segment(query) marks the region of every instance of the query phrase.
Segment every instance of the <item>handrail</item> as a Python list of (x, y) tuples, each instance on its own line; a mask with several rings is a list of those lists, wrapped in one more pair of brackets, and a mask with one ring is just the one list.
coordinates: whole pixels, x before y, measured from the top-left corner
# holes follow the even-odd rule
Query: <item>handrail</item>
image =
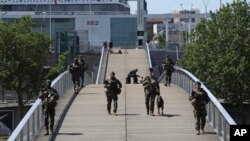
[(25, 115), (18, 125), (14, 131), (8, 139), (8, 141), (15, 141), (20, 133), (23, 129), (26, 124), (31, 116), (32, 116), (36, 109), (39, 108), (40, 104), (41, 106), (41, 100), (39, 99), (37, 99), (26, 115)]
[(100, 59), (98, 71), (96, 79), (96, 84), (98, 84), (101, 70), (102, 66), (102, 63), (105, 49), (106, 48), (102, 47), (101, 58)]
[(152, 69), (152, 64), (151, 59), (149, 47), (147, 43), (146, 44), (146, 48), (148, 59), (150, 69), (151, 67)]
[[(39, 132), (44, 123), (43, 117), (42, 104), (40, 99), (37, 99), (30, 109), (24, 117), (20, 122), (14, 131), (8, 139), (8, 141), (14, 141), (18, 140), (23, 141), (30, 141), (34, 139), (35, 137)], [(70, 75), (69, 71), (65, 71), (57, 77), (57, 78), (53, 80), (51, 86), (57, 90), (61, 98), (62, 97), (63, 97), (66, 91), (72, 88), (73, 84), (71, 81), (71, 73)], [(87, 77), (86, 81), (88, 84), (91, 83), (91, 80), (89, 79), (88, 78), (89, 77), (87, 73), (85, 73), (86, 79)]]
[[(208, 113), (207, 118), (208, 116), (208, 120), (212, 126), (215, 130), (222, 141), (229, 141), (230, 139), (230, 133), (229, 131), (230, 125), (236, 125), (235, 121), (231, 117), (220, 103), (205, 85), (202, 83), (201, 87), (206, 91), (209, 97), (211, 102), (207, 105)], [(199, 81), (202, 82), (200, 80), (191, 73), (188, 71), (182, 68), (175, 66), (175, 71), (174, 71), (172, 76), (173, 80), (173, 83), (176, 84), (182, 88), (189, 94), (190, 94), (193, 89), (195, 85), (195, 82)], [(163, 82), (164, 81), (163, 78), (165, 77), (165, 73), (162, 73), (162, 74), (159, 79), (159, 82)]]
[(104, 82), (103, 81), (107, 78), (106, 77), (107, 68), (109, 55), (109, 51), (107, 48), (106, 51), (103, 47), (102, 52), (101, 58), (99, 63), (98, 74), (96, 80), (96, 84), (100, 84)]

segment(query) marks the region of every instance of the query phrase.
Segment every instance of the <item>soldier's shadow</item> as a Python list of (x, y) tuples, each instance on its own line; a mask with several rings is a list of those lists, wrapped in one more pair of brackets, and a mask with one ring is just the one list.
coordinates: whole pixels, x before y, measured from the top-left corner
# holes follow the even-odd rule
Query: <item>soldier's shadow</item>
[(116, 114), (119, 116), (137, 116), (141, 114), (130, 114), (126, 113), (128, 114)]
[(171, 117), (182, 116), (179, 114), (162, 114), (164, 115), (160, 115), (164, 117), (169, 117), (170, 118)]

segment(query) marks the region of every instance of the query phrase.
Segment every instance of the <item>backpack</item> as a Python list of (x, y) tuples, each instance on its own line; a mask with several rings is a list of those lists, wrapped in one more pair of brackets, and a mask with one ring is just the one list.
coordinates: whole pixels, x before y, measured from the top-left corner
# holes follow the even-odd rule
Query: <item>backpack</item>
[(121, 88), (119, 88), (117, 82), (115, 80), (111, 80), (109, 86), (110, 91), (115, 94), (120, 94), (121, 92)]
[(153, 88), (152, 83), (147, 80), (144, 80), (142, 84), (144, 88), (145, 95), (148, 95), (152, 93), (153, 92)]
[(163, 67), (165, 70), (172, 71), (173, 67), (169, 59), (167, 59), (164, 64)]

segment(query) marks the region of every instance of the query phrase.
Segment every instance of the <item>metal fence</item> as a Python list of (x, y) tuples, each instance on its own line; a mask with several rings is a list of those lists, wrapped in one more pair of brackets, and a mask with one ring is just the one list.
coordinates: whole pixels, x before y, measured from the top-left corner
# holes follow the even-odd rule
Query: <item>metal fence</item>
[[(207, 111), (208, 113), (207, 118), (211, 125), (213, 127), (220, 139), (220, 140), (225, 141), (230, 141), (230, 125), (236, 125), (235, 121), (232, 118), (227, 112), (217, 99), (214, 96), (206, 87), (203, 83), (202, 86), (202, 88), (206, 91), (210, 99), (209, 105), (208, 103), (207, 106)], [(175, 67), (175, 70), (172, 76), (172, 82), (177, 85), (183, 89), (184, 89), (189, 95), (195, 86), (195, 83), (200, 80), (197, 78), (192, 74), (186, 70), (178, 67)], [(164, 82), (165, 74), (164, 72), (160, 77), (159, 80), (160, 82)]]
[(105, 78), (106, 78), (106, 74), (108, 61), (109, 53), (107, 48), (105, 51), (104, 47), (102, 47), (102, 51), (100, 60), (99, 64), (98, 73), (96, 79), (96, 84), (102, 84)]
[[(30, 109), (26, 114), (24, 117), (20, 122), (14, 131), (8, 139), (8, 141), (30, 141), (34, 139), (35, 137), (39, 132), (44, 123), (43, 113), (42, 108), (42, 104), (40, 99), (37, 99)], [(64, 96), (67, 90), (70, 90), (68, 89), (72, 88), (73, 84), (71, 80), (71, 74), (67, 71), (66, 71), (61, 74), (54, 80), (52, 82), (51, 86), (57, 90), (60, 96), (60, 98)], [(89, 76), (85, 73), (85, 79), (87, 83), (91, 83), (91, 80)]]

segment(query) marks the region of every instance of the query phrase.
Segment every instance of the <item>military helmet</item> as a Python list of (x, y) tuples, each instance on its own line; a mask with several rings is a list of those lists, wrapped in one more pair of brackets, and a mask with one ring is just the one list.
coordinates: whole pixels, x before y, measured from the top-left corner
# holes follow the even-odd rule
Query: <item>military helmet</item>
[(46, 86), (51, 86), (51, 80), (47, 79), (49, 80), (46, 80)]
[(197, 85), (201, 86), (201, 82), (197, 81), (196, 84)]
[(112, 71), (110, 74), (111, 76), (115, 76), (115, 72)]

